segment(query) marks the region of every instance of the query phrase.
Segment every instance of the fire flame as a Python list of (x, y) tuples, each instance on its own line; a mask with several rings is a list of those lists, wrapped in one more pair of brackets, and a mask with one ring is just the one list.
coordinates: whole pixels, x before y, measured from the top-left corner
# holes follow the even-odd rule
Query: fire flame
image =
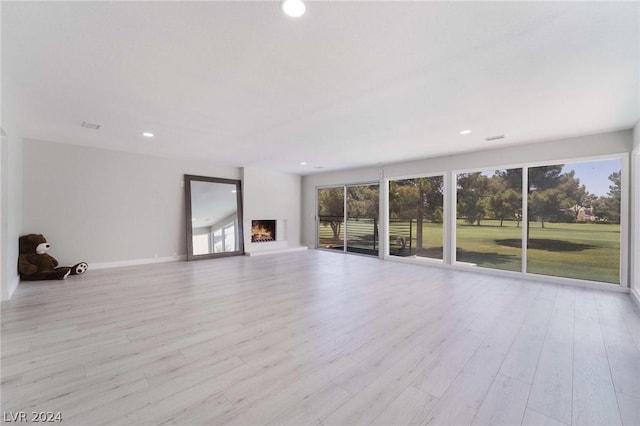
[(266, 240), (270, 240), (274, 239), (271, 230), (265, 227), (261, 224), (252, 226), (251, 231), (252, 240), (255, 241)]

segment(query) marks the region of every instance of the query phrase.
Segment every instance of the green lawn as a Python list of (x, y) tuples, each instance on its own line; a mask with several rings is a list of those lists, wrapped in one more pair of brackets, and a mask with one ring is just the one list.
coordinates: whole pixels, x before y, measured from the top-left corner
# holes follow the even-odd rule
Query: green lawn
[(490, 268), (517, 271), (521, 271), (521, 243), (522, 229), (514, 222), (505, 221), (501, 228), (499, 221), (486, 220), (482, 221), (480, 226), (467, 224), (464, 220), (458, 220), (456, 232), (457, 247), (456, 258), (458, 262), (464, 262), (474, 264), (478, 266)]
[[(443, 224), (439, 223), (423, 222), (423, 237), (422, 248), (418, 249), (417, 238), (417, 223), (413, 220), (410, 225), (408, 221), (400, 222), (392, 221), (389, 226), (390, 242), (390, 254), (402, 256), (414, 255), (438, 259), (443, 259)], [(404, 239), (405, 248), (402, 250), (402, 242)]]
[[(545, 223), (544, 230), (539, 222), (531, 222), (530, 229), (527, 271), (531, 273), (612, 283), (619, 283), (620, 225), (613, 224), (575, 223)], [(457, 260), (482, 267), (517, 271), (521, 271), (521, 245), (522, 228), (516, 226), (515, 222), (505, 220), (503, 228), (499, 226), (499, 221), (486, 220), (479, 226), (466, 224), (465, 220), (458, 220), (456, 232)], [(442, 224), (423, 223), (423, 250), (416, 251), (416, 223), (412, 223), (411, 230), (408, 222), (391, 222), (390, 227), (390, 254), (402, 256), (415, 255), (442, 259)], [(347, 223), (349, 247), (358, 249), (373, 250), (373, 225), (364, 221), (351, 221)], [(320, 247), (342, 249), (342, 241), (333, 241), (333, 234), (329, 226), (319, 226)], [(405, 248), (401, 249), (403, 240)]]
[[(347, 221), (347, 234), (348, 250), (361, 253), (370, 254), (376, 254), (379, 247), (379, 236), (374, 234), (374, 224), (372, 219), (362, 219), (358, 220), (354, 219)], [(344, 224), (341, 224), (340, 233), (340, 238), (334, 239), (332, 228), (328, 225), (321, 224), (319, 231), (319, 247), (342, 250), (344, 246), (342, 241), (345, 231)]]
[[(612, 283), (619, 283), (620, 225), (612, 224), (578, 223), (545, 223), (544, 229), (539, 222), (531, 222), (527, 258), (527, 271), (531, 273)], [(469, 225), (460, 219), (457, 224), (457, 260), (476, 264), (482, 267), (521, 271), (521, 228), (516, 227), (515, 222), (506, 222), (503, 227), (499, 227), (499, 221), (483, 221), (481, 226)]]
[[(606, 224), (578, 223), (574, 224), (558, 223), (545, 224), (545, 228), (541, 229), (540, 222), (530, 226), (530, 241), (528, 253), (528, 272), (540, 274), (591, 280), (619, 284), (620, 242), (620, 225), (612, 224)], [(553, 244), (549, 245), (550, 240)]]

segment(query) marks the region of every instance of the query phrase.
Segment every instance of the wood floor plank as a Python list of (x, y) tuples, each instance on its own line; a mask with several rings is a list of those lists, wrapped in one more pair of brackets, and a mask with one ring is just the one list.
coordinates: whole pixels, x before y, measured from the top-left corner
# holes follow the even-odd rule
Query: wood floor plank
[(510, 349), (501, 368), (501, 373), (508, 376), (531, 384), (533, 380), (538, 363), (540, 354), (544, 341), (554, 304), (554, 302), (545, 298), (539, 298), (534, 301), (535, 305), (528, 315)]
[(550, 340), (545, 343), (536, 373), (529, 398), (528, 407), (544, 415), (571, 425), (573, 393), (573, 345), (571, 340), (569, 343)]
[(532, 386), (528, 402), (528, 407), (541, 414), (561, 421), (570, 425), (572, 416), (573, 380), (574, 323), (575, 289), (560, 289), (557, 296)]
[(617, 394), (617, 397), (623, 424), (625, 426), (635, 426), (640, 425), (640, 399), (633, 398), (622, 394)]
[(385, 409), (393, 403), (411, 383), (417, 373), (429, 365), (427, 358), (419, 348), (415, 346), (409, 350), (392, 356), (393, 362), (389, 363), (384, 370), (372, 372), (374, 377), (365, 387), (361, 389), (329, 416), (320, 420), (324, 425), (369, 424), (373, 423)]
[[(208, 396), (201, 400), (192, 404), (181, 410), (175, 410), (170, 414), (160, 418), (162, 425), (194, 425), (201, 424), (203, 425), (210, 424), (213, 419), (234, 408), (231, 403), (222, 393)], [(148, 421), (151, 419), (142, 419), (142, 422)]]
[(504, 355), (486, 347), (480, 347), (445, 393), (438, 401), (424, 423), (432, 425), (451, 424), (471, 424), (482, 404), (504, 360)]
[(576, 305), (574, 331), (574, 359), (572, 424), (589, 425), (618, 425), (622, 423), (609, 363), (595, 303), (594, 292), (579, 289), (576, 293)]
[(530, 409), (526, 409), (524, 417), (522, 422), (522, 426), (568, 426), (568, 424), (564, 423), (552, 418), (545, 416), (542, 414)]
[(589, 425), (621, 425), (621, 419), (617, 399), (611, 377), (608, 361), (606, 357), (593, 356), (587, 353), (582, 353), (576, 348), (574, 361), (573, 396), (573, 407), (572, 424)]
[(438, 348), (438, 356), (429, 365), (422, 375), (413, 382), (416, 387), (424, 392), (440, 398), (474, 355), (487, 336), (469, 331), (457, 334), (450, 341)]
[(421, 391), (410, 385), (370, 423), (378, 425), (416, 425), (426, 418), (437, 402), (437, 398)]
[(312, 250), (284, 255), (229, 258), (197, 262), (180, 262), (92, 271), (60, 282), (22, 282), (10, 302), (1, 302), (0, 393), (3, 411), (62, 411), (65, 424), (91, 425), (112, 424), (243, 424), (339, 425), (348, 424), (532, 424), (640, 424), (638, 370), (640, 315), (627, 295), (385, 261)]
[(501, 374), (498, 374), (494, 381), (479, 410), (473, 421), (472, 425), (515, 425), (521, 423), (524, 416), (530, 389), (530, 385), (528, 384)]

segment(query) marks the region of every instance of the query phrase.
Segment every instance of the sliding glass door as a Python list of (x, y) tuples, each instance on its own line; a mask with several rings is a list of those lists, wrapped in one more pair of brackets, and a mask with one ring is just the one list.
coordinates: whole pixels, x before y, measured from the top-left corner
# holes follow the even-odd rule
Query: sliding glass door
[(528, 223), (526, 239), (528, 273), (612, 283), (620, 283), (621, 209), (621, 173), (622, 163), (620, 159), (559, 164), (528, 168)]
[(362, 185), (351, 185), (328, 188), (318, 188), (317, 193), (318, 214), (317, 227), (317, 248), (377, 256), (379, 252), (379, 184), (364, 184)]
[[(610, 159), (516, 168), (465, 172), (456, 174), (456, 263), (462, 265), (507, 270), (565, 278), (571, 278), (617, 284), (621, 283), (621, 199), (622, 159)], [(526, 215), (523, 215), (523, 204), (526, 199)], [(522, 185), (524, 171), (526, 187)]]
[(457, 175), (456, 263), (495, 269), (522, 271), (522, 230), (521, 226), (522, 208), (522, 168), (490, 170), (468, 173), (461, 173)]
[(422, 257), (443, 260), (443, 230), (444, 208), (443, 202), (444, 188), (443, 175), (436, 176), (397, 180), (390, 180), (389, 185), (389, 255), (403, 257)]
[[(626, 156), (619, 156), (526, 164), (509, 167), (490, 167), (442, 172), (436, 174), (388, 180), (388, 204), (382, 206), (389, 224), (384, 227), (383, 246), (389, 258), (423, 258), (436, 259), (443, 263), (468, 268), (486, 268), (506, 272), (627, 285), (624, 230), (628, 223), (626, 169)], [(342, 185), (317, 189), (317, 248), (376, 256), (380, 255), (380, 188), (378, 182)]]
[(344, 199), (344, 186), (329, 188), (320, 188), (317, 192), (318, 215), (317, 226), (317, 247), (332, 250), (344, 250), (344, 218), (345, 220), (344, 208), (345, 204)]
[(377, 256), (379, 249), (378, 227), (379, 205), (379, 184), (371, 184), (369, 185), (352, 185), (346, 187), (347, 200), (346, 201), (347, 208), (346, 237), (346, 251)]

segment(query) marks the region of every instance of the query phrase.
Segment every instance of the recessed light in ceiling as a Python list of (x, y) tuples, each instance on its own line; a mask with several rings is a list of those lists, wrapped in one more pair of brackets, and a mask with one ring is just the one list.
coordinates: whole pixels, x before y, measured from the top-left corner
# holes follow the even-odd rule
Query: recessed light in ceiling
[(83, 121), (81, 126), (85, 128), (87, 128), (97, 130), (101, 127), (101, 125), (84, 121)]
[(237, 193), (237, 191), (235, 190), (230, 191), (233, 193)]
[(484, 140), (487, 141), (492, 141), (501, 139), (505, 138), (505, 135), (494, 135), (496, 136), (485, 137)]
[(143, 131), (142, 136), (149, 138), (155, 137), (154, 136), (154, 134), (150, 132), (144, 132)]
[(470, 134), (471, 132), (471, 130), (463, 130), (459, 132), (461, 133), (459, 134), (463, 135)]
[(302, 166), (306, 166), (307, 164), (307, 162), (301, 162), (300, 165)]
[(302, 16), (306, 12), (306, 7), (304, 3), (300, 0), (283, 0), (281, 3), (281, 8), (283, 12), (287, 15), (291, 17), (297, 18)]

